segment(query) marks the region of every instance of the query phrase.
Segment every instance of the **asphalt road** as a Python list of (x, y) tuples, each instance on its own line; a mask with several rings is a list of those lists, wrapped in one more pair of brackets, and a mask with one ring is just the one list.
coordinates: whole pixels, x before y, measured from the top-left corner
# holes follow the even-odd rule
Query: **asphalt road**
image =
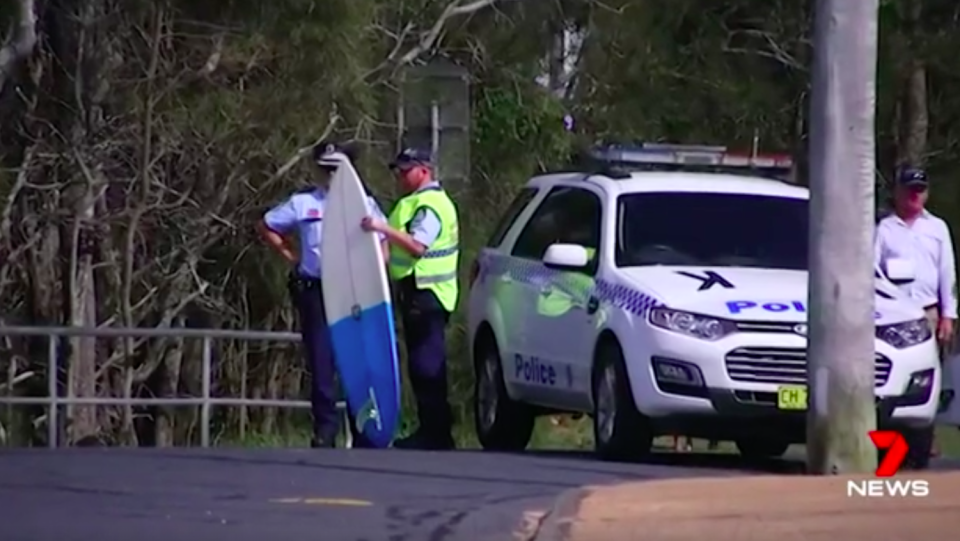
[[(610, 464), (572, 453), (509, 455), (466, 451), (441, 453), (389, 450), (348, 450), (152, 449), (84, 448), (49, 451), (20, 449), (0, 450), (0, 537), (5, 541), (190, 541), (299, 541), (389, 541), (508, 540), (526, 511), (547, 510), (556, 496), (568, 488), (619, 481), (700, 476), (729, 476), (749, 474), (751, 468), (736, 456), (663, 455), (644, 464)], [(780, 461), (758, 466), (763, 471), (791, 472), (800, 470), (798, 462)]]

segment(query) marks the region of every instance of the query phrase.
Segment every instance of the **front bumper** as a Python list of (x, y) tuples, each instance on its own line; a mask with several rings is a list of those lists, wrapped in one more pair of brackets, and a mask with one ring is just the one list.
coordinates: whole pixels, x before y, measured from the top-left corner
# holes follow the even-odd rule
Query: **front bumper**
[[(709, 411), (676, 413), (650, 418), (655, 432), (659, 434), (683, 434), (692, 437), (719, 440), (734, 440), (742, 438), (776, 439), (793, 443), (806, 442), (807, 411), (785, 411), (777, 408), (777, 397), (775, 392), (755, 392), (724, 389), (708, 389), (703, 400), (709, 404)], [(877, 398), (876, 403), (877, 426), (881, 429), (903, 430), (911, 428), (919, 428), (931, 424), (929, 419), (895, 415), (897, 411), (911, 407), (899, 405), (910, 401), (909, 397), (897, 396)]]
[[(761, 434), (768, 435), (775, 433), (791, 441), (803, 441), (806, 430), (806, 411), (779, 410), (777, 392), (782, 385), (806, 385), (806, 339), (802, 336), (783, 333), (737, 333), (715, 342), (708, 342), (664, 331), (651, 330), (653, 349), (627, 351), (627, 364), (637, 409), (651, 419), (657, 432), (687, 434), (691, 436), (720, 439)], [(934, 422), (940, 397), (942, 372), (933, 340), (900, 351), (878, 340), (876, 344), (876, 379), (875, 386), (878, 425), (892, 429), (928, 426)], [(777, 360), (763, 353), (753, 360), (731, 354), (745, 349), (791, 351), (793, 356)], [(914, 383), (925, 374), (928, 381), (925, 388), (918, 389)], [(677, 383), (689, 375), (690, 382)]]

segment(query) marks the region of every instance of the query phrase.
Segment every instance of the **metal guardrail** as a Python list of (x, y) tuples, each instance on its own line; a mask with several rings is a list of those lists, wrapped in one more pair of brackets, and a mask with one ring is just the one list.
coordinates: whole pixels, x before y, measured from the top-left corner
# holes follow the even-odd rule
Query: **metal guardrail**
[[(59, 406), (67, 405), (124, 406), (199, 406), (201, 410), (201, 447), (210, 446), (211, 413), (213, 406), (243, 406), (293, 408), (310, 408), (310, 401), (211, 397), (212, 375), (212, 342), (218, 339), (256, 341), (300, 342), (301, 337), (298, 333), (261, 331), (206, 329), (167, 328), (63, 327), (38, 327), (0, 326), (0, 336), (30, 336), (47, 338), (47, 381), (48, 395), (44, 397), (20, 397), (0, 395), (0, 404), (25, 405), (42, 405), (47, 407), (48, 448), (58, 447), (59, 431)], [(151, 398), (63, 397), (59, 396), (58, 375), (59, 371), (58, 340), (64, 337), (123, 338), (181, 338), (202, 340), (202, 376), (200, 397)], [(342, 423), (346, 446), (352, 446), (351, 432), (348, 428), (349, 418)], [(338, 409), (345, 414), (345, 405), (342, 401), (337, 403)]]

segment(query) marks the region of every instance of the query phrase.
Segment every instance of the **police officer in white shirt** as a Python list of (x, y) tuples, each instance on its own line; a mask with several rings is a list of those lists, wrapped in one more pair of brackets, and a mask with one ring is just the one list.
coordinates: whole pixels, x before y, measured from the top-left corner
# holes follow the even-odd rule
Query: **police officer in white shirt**
[[(339, 420), (336, 409), (336, 393), (334, 355), (325, 312), (321, 276), (323, 218), (327, 201), (327, 188), (341, 161), (335, 154), (342, 154), (352, 162), (356, 162), (356, 148), (322, 141), (313, 148), (312, 185), (296, 192), (265, 213), (258, 228), (264, 241), (289, 263), (292, 270), (288, 286), (299, 313), (304, 357), (312, 380), (311, 397), (314, 430), (311, 447), (333, 447), (339, 428)], [(349, 422), (355, 447), (369, 447), (369, 442), (356, 429), (355, 423)], [(374, 197), (368, 196), (368, 214), (379, 219), (386, 219)], [(289, 237), (299, 237), (295, 245)]]
[[(925, 171), (914, 168), (906, 168), (898, 171), (893, 200), (893, 213), (879, 221), (875, 237), (875, 259), (881, 270), (886, 271), (886, 262), (892, 258), (908, 259), (914, 264), (916, 278), (913, 282), (900, 286), (904, 292), (923, 306), (932, 329), (940, 346), (941, 361), (945, 360), (953, 337), (955, 320), (957, 316), (957, 300), (955, 259), (950, 231), (946, 223), (925, 209), (929, 193), (929, 183)], [(927, 434), (920, 436), (920, 440), (930, 439), (919, 442), (918, 449), (932, 449), (933, 430), (932, 426)], [(924, 462), (921, 457), (914, 457), (913, 463)]]
[(894, 212), (879, 222), (875, 240), (875, 253), (877, 262), (884, 271), (886, 261), (891, 258), (904, 258), (912, 261), (916, 271), (916, 279), (911, 283), (901, 286), (907, 294), (923, 306), (939, 341), (942, 346), (948, 345), (953, 335), (954, 322), (957, 317), (956, 276), (954, 253), (950, 231), (946, 223), (924, 208), (929, 194), (927, 174), (920, 169), (906, 169), (898, 173), (894, 196)]

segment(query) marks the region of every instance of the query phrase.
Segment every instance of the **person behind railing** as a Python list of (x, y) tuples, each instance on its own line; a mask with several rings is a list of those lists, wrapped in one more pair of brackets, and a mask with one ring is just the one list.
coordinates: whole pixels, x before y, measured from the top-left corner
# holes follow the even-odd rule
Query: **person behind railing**
[[(339, 416), (337, 412), (334, 355), (325, 312), (321, 276), (321, 241), (323, 233), (323, 219), (329, 183), (341, 160), (336, 154), (345, 156), (353, 163), (357, 157), (355, 149), (333, 143), (322, 142), (313, 148), (313, 184), (305, 189), (298, 191), (265, 213), (258, 227), (263, 240), (293, 266), (288, 284), (292, 298), (299, 312), (305, 362), (312, 379), (311, 396), (313, 423), (312, 447), (334, 447), (336, 435), (339, 431)], [(349, 424), (355, 447), (370, 447), (369, 443), (350, 420)], [(368, 211), (370, 215), (381, 219), (384, 215), (374, 199), (368, 195)], [(294, 250), (286, 236), (296, 233), (299, 238), (299, 254)]]

